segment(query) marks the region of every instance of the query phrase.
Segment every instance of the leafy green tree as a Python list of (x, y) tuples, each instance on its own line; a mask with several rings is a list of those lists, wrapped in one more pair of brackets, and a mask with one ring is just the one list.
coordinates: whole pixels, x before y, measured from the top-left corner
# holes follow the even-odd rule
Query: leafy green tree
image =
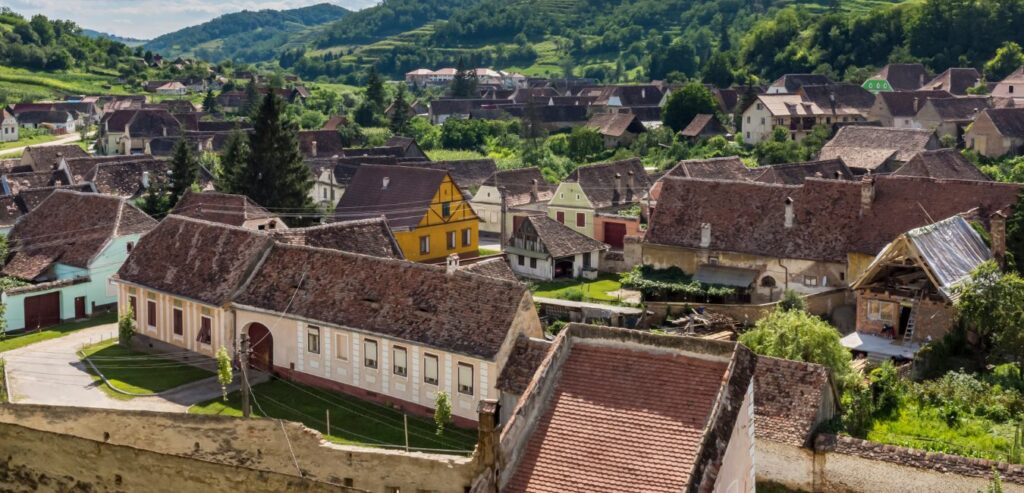
[(245, 175), (248, 167), (249, 153), (248, 137), (240, 131), (234, 130), (229, 136), (222, 151), (217, 176), (217, 189), (226, 193), (240, 193), (244, 187)]
[[(245, 95), (245, 106), (241, 110), (242, 113), (246, 115), (253, 115), (260, 104), (260, 95), (257, 87), (257, 83), (255, 79), (251, 79), (244, 89)], [(271, 91), (267, 93), (274, 93)]]
[(458, 98), (471, 98), (475, 96), (478, 80), (475, 73), (469, 74), (466, 68), (464, 59), (460, 58), (457, 63), (456, 71), (451, 86), (451, 92), (453, 97)]
[(409, 117), (407, 110), (408, 104), (406, 100), (406, 91), (404, 85), (399, 85), (395, 98), (392, 103), (393, 110), (390, 119), (390, 128), (393, 134), (404, 134), (408, 123)]
[(233, 380), (233, 371), (231, 358), (225, 347), (221, 346), (216, 353), (218, 382), (220, 383), (222, 392), (222, 399), (227, 402), (227, 387)]
[(786, 311), (806, 311), (806, 304), (804, 299), (795, 291), (791, 289), (787, 289), (779, 303), (779, 309)]
[(1024, 191), (1019, 193), (1016, 205), (1013, 208), (1013, 212), (1006, 222), (1006, 237), (1007, 263), (1015, 268), (1018, 273), (1024, 275)]
[(714, 114), (717, 110), (717, 105), (711, 92), (702, 84), (698, 82), (690, 82), (671, 94), (663, 110), (663, 123), (677, 133), (687, 126), (697, 114)]
[(979, 266), (971, 275), (969, 281), (958, 288), (960, 296), (957, 308), (959, 319), (966, 328), (981, 336), (980, 346), (984, 353), (991, 349), (996, 354), (1018, 363), (1024, 362), (1024, 279), (1016, 272), (1003, 273), (995, 262), (989, 261)]
[(320, 129), (328, 118), (322, 113), (315, 110), (306, 110), (299, 113), (298, 120), (299, 124), (302, 129)]
[(180, 198), (182, 194), (198, 181), (199, 175), (199, 160), (193, 151), (191, 145), (185, 138), (180, 138), (176, 144), (173, 153), (171, 164), (171, 187), (170, 189), (172, 206)]
[(712, 54), (703, 68), (701, 73), (703, 81), (714, 85), (720, 88), (727, 88), (734, 82), (734, 78), (731, 67), (732, 63), (727, 52), (718, 51)]
[(217, 100), (213, 93), (212, 89), (207, 91), (202, 103), (203, 111), (210, 113), (217, 113), (221, 110), (218, 105)]
[(595, 130), (585, 127), (577, 127), (571, 133), (568, 138), (567, 146), (568, 156), (575, 161), (582, 163), (599, 154), (604, 151), (604, 144), (603, 137)]
[(353, 147), (362, 144), (366, 139), (361, 126), (358, 123), (352, 122), (345, 125), (339, 126), (337, 130), (341, 138), (342, 145), (346, 147)]
[(763, 166), (767, 165), (787, 163), (802, 161), (805, 155), (803, 147), (798, 143), (791, 139), (789, 130), (783, 127), (778, 126), (773, 129), (772, 137), (758, 143), (753, 150), (753, 154), (758, 163)]
[(165, 189), (163, 184), (152, 183), (147, 189), (142, 198), (136, 200), (136, 205), (149, 215), (155, 218), (161, 218), (170, 211), (171, 207), (170, 198)]
[(129, 306), (124, 314), (118, 319), (118, 341), (121, 346), (126, 347), (130, 347), (131, 340), (134, 336), (135, 330), (134, 314), (130, 306)]
[(984, 68), (985, 77), (989, 80), (1001, 80), (1017, 69), (1024, 65), (1024, 51), (1020, 45), (1012, 41), (1006, 41), (997, 49), (995, 54), (992, 59), (985, 63)]
[(739, 341), (758, 354), (786, 359), (820, 364), (829, 368), (836, 382), (843, 386), (849, 384), (853, 374), (850, 364), (851, 353), (840, 344), (840, 334), (837, 329), (821, 319), (800, 310), (775, 310), (757, 322), (752, 330), (741, 335)]
[[(253, 131), (249, 136), (249, 151), (245, 169), (242, 174), (237, 192), (246, 195), (259, 204), (273, 210), (285, 210), (295, 214), (305, 210), (313, 211), (312, 199), (308, 196), (312, 185), (311, 176), (300, 151), (295, 123), (282, 118), (283, 101), (271, 92), (265, 96), (254, 121)], [(289, 220), (294, 224), (303, 224), (303, 218)]]
[(452, 410), (450, 398), (447, 392), (443, 391), (436, 392), (435, 403), (434, 420), (437, 428), (436, 433), (439, 436), (443, 435), (445, 428), (451, 420)]

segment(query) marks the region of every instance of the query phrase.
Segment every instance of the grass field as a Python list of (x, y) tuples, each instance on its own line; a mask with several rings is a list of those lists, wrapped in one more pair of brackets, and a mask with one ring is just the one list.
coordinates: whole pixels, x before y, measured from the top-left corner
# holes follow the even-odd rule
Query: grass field
[(561, 281), (548, 281), (534, 283), (531, 288), (534, 296), (577, 301), (618, 301), (618, 297), (608, 293), (622, 289), (618, 274), (600, 274), (595, 281), (583, 281), (574, 279)]
[(1015, 427), (1011, 424), (999, 424), (967, 413), (952, 427), (940, 416), (938, 408), (929, 408), (919, 411), (916, 404), (907, 402), (890, 418), (876, 421), (867, 435), (867, 440), (925, 450), (1007, 462), (1014, 440)]
[[(116, 340), (111, 339), (83, 348), (80, 353), (83, 358), (88, 358), (107, 379), (110, 384), (120, 390), (136, 394), (146, 394), (160, 392), (213, 376), (212, 372), (166, 358), (130, 350), (118, 345)], [(104, 385), (100, 387), (110, 395), (120, 398), (129, 397), (112, 391)]]
[[(402, 413), (395, 410), (349, 396), (275, 379), (252, 387), (254, 414), (300, 422), (323, 433), (326, 439), (338, 443), (381, 447), (386, 446), (405, 446), (405, 437)], [(411, 448), (440, 449), (458, 451), (472, 451), (476, 442), (476, 432), (448, 426), (443, 436), (436, 436), (434, 422), (418, 417), (408, 416), (409, 444)], [(195, 405), (189, 409), (189, 413), (241, 416), (240, 396), (238, 392), (229, 393), (227, 402), (217, 399)], [(326, 414), (330, 411), (330, 433), (327, 433)]]
[(116, 313), (105, 314), (86, 320), (64, 324), (34, 332), (11, 335), (7, 336), (0, 341), (0, 353), (11, 350), (23, 347), (39, 342), (61, 337), (82, 329), (116, 322)]
[(488, 157), (476, 151), (462, 150), (434, 149), (425, 151), (428, 157), (433, 161), (467, 160), (478, 159), (484, 159)]
[(0, 150), (26, 146), (40, 144), (58, 139), (60, 136), (48, 134), (39, 134), (31, 137), (23, 138), (16, 141), (0, 143)]

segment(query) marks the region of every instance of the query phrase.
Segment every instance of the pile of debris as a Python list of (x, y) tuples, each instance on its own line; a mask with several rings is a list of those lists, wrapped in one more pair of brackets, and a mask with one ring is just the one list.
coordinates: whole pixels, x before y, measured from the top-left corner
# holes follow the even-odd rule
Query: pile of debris
[(705, 309), (698, 309), (678, 318), (667, 321), (670, 326), (666, 331), (672, 334), (697, 337), (718, 340), (735, 340), (737, 336), (737, 330), (740, 326), (739, 322), (727, 315), (709, 311)]

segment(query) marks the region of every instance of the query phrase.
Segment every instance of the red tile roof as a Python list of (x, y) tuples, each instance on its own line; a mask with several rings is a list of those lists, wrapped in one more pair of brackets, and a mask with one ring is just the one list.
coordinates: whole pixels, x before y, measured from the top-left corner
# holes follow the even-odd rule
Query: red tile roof
[(559, 379), (548, 404), (528, 442), (522, 458), (503, 492), (549, 492), (582, 491), (627, 492), (683, 491), (690, 482), (691, 470), (699, 457), (706, 427), (720, 391), (727, 377), (727, 362), (707, 360), (676, 353), (633, 350), (575, 342), (561, 368)]
[(819, 418), (823, 407), (828, 406), (820, 419), (827, 420), (837, 403), (835, 391), (830, 381), (827, 368), (816, 364), (759, 356), (754, 376), (755, 414), (755, 437), (800, 447), (809, 446), (813, 434), (820, 423)]

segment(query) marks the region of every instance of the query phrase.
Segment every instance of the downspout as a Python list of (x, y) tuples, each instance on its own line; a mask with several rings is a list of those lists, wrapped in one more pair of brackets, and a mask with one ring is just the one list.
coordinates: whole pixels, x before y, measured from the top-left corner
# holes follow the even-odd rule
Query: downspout
[(788, 267), (783, 264), (781, 256), (777, 260), (778, 266), (784, 270), (784, 292), (788, 291), (789, 275)]

